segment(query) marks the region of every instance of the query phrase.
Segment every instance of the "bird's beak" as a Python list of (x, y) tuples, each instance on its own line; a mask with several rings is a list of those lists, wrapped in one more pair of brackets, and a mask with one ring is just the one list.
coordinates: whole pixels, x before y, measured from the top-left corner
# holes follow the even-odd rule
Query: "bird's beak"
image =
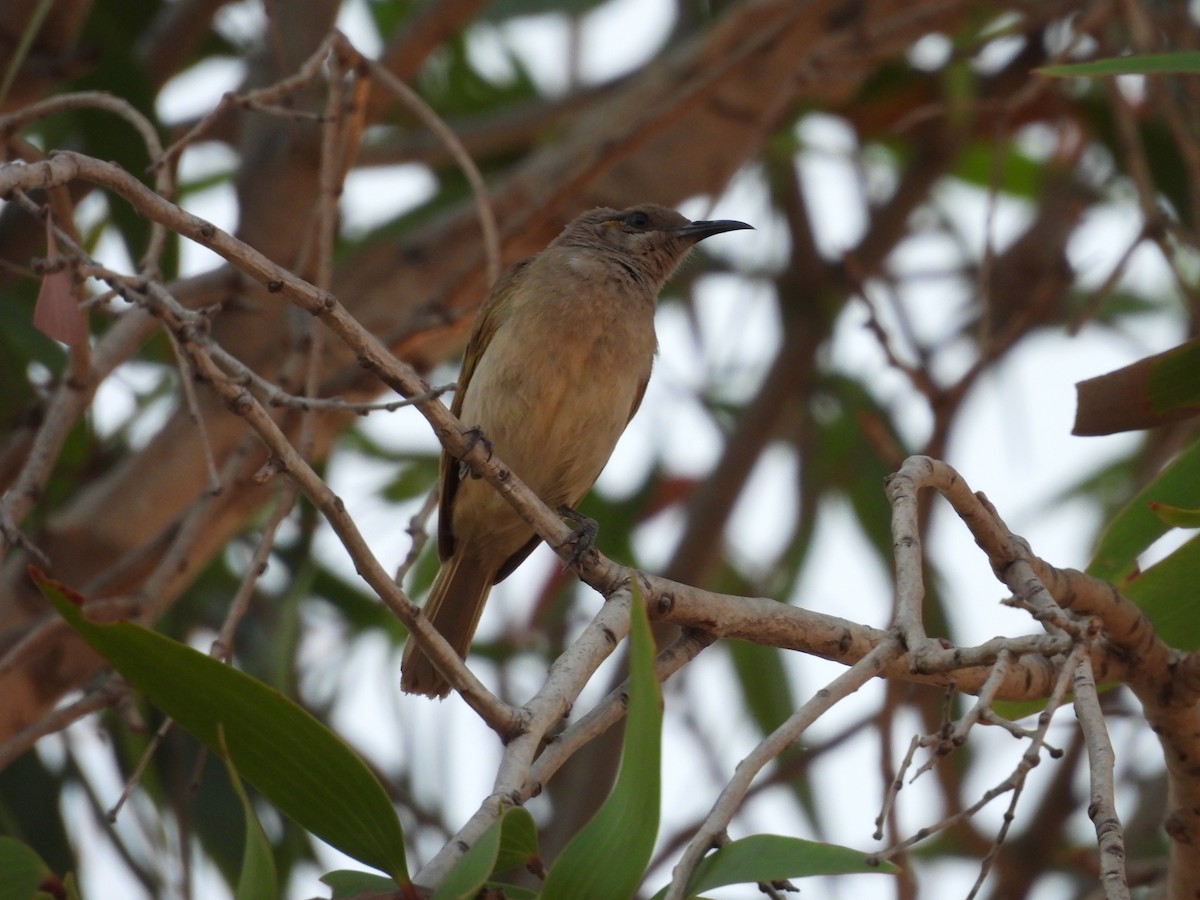
[(680, 236), (693, 238), (696, 242), (714, 235), (735, 230), (754, 229), (751, 225), (735, 220), (703, 220), (692, 222), (680, 228), (676, 233)]

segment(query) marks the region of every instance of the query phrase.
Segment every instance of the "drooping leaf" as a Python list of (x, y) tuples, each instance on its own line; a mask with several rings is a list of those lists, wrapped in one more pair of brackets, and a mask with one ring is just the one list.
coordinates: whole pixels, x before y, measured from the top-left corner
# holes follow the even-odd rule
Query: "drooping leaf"
[[(408, 632), (396, 616), (354, 582), (316, 561), (311, 585), (312, 595), (332, 605), (342, 617), (351, 633), (370, 632), (385, 635), (398, 645), (406, 639)], [(436, 564), (436, 554), (431, 554), (434, 558)]]
[(0, 900), (29, 900), (34, 897), (39, 888), (57, 880), (51, 870), (34, 850), (17, 839), (0, 835)]
[[(70, 272), (63, 268), (53, 268), (43, 276), (35, 305), (33, 319), (34, 326), (48, 337), (72, 347), (87, 342), (87, 324), (86, 315), (81, 309), (75, 299)], [(59, 259), (53, 227), (53, 217), (47, 212), (45, 218), (48, 262), (52, 264)]]
[(1124, 586), (1123, 593), (1149, 616), (1159, 637), (1173, 647), (1188, 650), (1200, 649), (1200, 597), (1195, 589), (1200, 582), (1200, 535), (1188, 541), (1156, 564), (1148, 568)]
[(614, 788), (595, 815), (564, 848), (548, 873), (541, 896), (545, 900), (606, 900), (633, 896), (651, 856), (658, 829), (661, 781), (661, 695), (654, 673), (654, 646), (640, 592), (635, 588), (631, 607), (629, 701), (621, 761)]
[(100, 624), (87, 620), (81, 608), (83, 598), (31, 567), (30, 573), (41, 592), (65, 620), (133, 686), (216, 753), (222, 752), (218, 729), (222, 729), (229, 754), (241, 774), (284, 813), (318, 837), (355, 859), (386, 872), (402, 884), (408, 883), (401, 826), (386, 792), (363, 762), (334, 732), (279, 692), (214, 659), (141, 626), (127, 622)]
[(1156, 514), (1152, 504), (1161, 503), (1188, 508), (1200, 507), (1200, 440), (1183, 451), (1162, 470), (1154, 480), (1129, 501), (1123, 509), (1114, 516), (1102, 533), (1086, 573), (1122, 587), (1137, 571), (1137, 557), (1171, 527)]
[[(531, 815), (522, 807), (511, 807), (493, 823), (449, 872), (434, 894), (433, 900), (473, 900), (493, 873), (511, 868), (515, 865), (526, 861), (537, 852), (536, 830)], [(529, 842), (532, 834), (532, 850)]]
[(780, 651), (776, 648), (738, 641), (730, 642), (727, 648), (741, 684), (745, 707), (762, 735), (769, 734), (785, 721), (795, 708), (789, 682), (780, 658)]
[(241, 804), (245, 831), (241, 864), (235, 894), (235, 900), (257, 900), (261, 898), (278, 896), (277, 877), (270, 844), (254, 810), (225, 744), (222, 725), (218, 725), (218, 738), (220, 745), (220, 755), (226, 767), (231, 784)]
[(363, 894), (377, 894), (385, 896), (395, 891), (397, 886), (394, 880), (372, 873), (354, 870), (338, 870), (324, 874), (319, 880), (332, 888), (331, 900), (350, 900)]
[(396, 467), (396, 473), (392, 479), (383, 489), (381, 494), (384, 499), (393, 502), (399, 502), (425, 496), (436, 483), (438, 467), (437, 458), (421, 457), (408, 460)]
[[(892, 448), (899, 459), (906, 455), (903, 440), (887, 411), (863, 384), (845, 376), (830, 373), (820, 379), (820, 399), (829, 406), (823, 409), (817, 441), (804, 465), (813, 469), (812, 481), (820, 482), (821, 490), (842, 495), (852, 506), (857, 521), (883, 565), (892, 565), (891, 511), (881, 487), (892, 468), (879, 451), (881, 446)], [(855, 467), (845, 466), (845, 460), (856, 460)]]
[(536, 826), (531, 815), (524, 809), (514, 808), (506, 813), (503, 819), (500, 843), (493, 871), (502, 872), (519, 867), (527, 866), (539, 854), (539, 847)]
[[(887, 861), (872, 861), (870, 854), (845, 847), (779, 835), (762, 834), (752, 836), (731, 842), (703, 859), (693, 874), (686, 896), (690, 898), (705, 890), (733, 884), (765, 882), (812, 876), (872, 873), (893, 874), (900, 870)], [(653, 900), (661, 900), (667, 891), (665, 887)]]

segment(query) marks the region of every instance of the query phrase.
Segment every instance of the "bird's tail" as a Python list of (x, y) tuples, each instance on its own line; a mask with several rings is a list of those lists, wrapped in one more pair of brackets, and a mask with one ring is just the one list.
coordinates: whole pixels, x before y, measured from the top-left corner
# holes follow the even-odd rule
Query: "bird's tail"
[[(444, 561), (436, 577), (424, 608), (424, 613), (460, 656), (465, 658), (494, 578), (494, 573), (486, 572), (478, 561), (461, 554), (457, 554)], [(451, 687), (418, 644), (410, 637), (403, 653), (401, 687), (404, 692), (445, 698)]]

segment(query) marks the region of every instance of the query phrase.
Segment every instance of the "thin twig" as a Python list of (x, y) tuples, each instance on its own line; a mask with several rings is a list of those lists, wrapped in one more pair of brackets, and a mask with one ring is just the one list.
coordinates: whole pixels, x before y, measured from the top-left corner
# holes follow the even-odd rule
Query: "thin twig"
[(71, 724), (98, 710), (111, 706), (126, 690), (123, 682), (114, 677), (108, 677), (101, 686), (84, 694), (81, 698), (65, 706), (57, 707), (19, 731), (0, 746), (0, 771), (4, 768), (43, 737), (61, 731)]
[(419, 510), (411, 517), (405, 530), (411, 539), (410, 548), (404, 559), (399, 565), (394, 576), (394, 581), (398, 584), (402, 584), (407, 574), (415, 564), (428, 540), (429, 534), (426, 524), (429, 518), (437, 507), (439, 499), (439, 493), (437, 489), (429, 491)]
[(220, 483), (215, 456), (196, 393), (193, 374), (181, 349), (178, 340), (171, 331), (167, 329), (166, 333), (176, 359), (181, 387), (184, 397), (189, 419), (196, 428), (208, 478), (208, 491), (215, 494), (220, 488)]
[[(321, 43), (297, 69), (295, 73), (270, 85), (241, 93), (227, 92), (213, 109), (155, 157), (152, 166), (155, 170), (167, 169), (177, 156), (189, 145), (203, 136), (232, 108), (253, 107), (262, 111), (270, 111), (274, 100), (307, 87), (319, 76), (334, 43), (334, 37), (331, 33)], [(290, 117), (297, 117), (297, 110), (285, 107), (280, 114)]]
[(1019, 790), (1027, 773), (1038, 762), (1038, 754), (1055, 710), (1060, 705), (1073, 677), (1074, 667), (1086, 651), (1086, 646), (1081, 642), (1060, 669), (1058, 679), (1046, 707), (1040, 715), (1038, 727), (1016, 770), (1004, 780), (984, 793), (975, 803), (933, 825), (922, 828), (906, 839), (876, 854), (880, 859), (887, 859), (939, 832), (970, 818), (997, 797), (1009, 792)]
[(1087, 810), (1097, 835), (1100, 878), (1107, 900), (1128, 900), (1130, 893), (1125, 871), (1125, 846), (1124, 831), (1117, 811), (1115, 797), (1115, 757), (1101, 707), (1090, 663), (1085, 657), (1076, 671), (1074, 681), (1074, 709), (1081, 726), (1088, 755), (1090, 782), (1090, 800)]
[(404, 104), (443, 142), (470, 185), (483, 238), (488, 284), (493, 284), (500, 275), (501, 263), (499, 231), (487, 187), (476, 164), (449, 126), (418, 94), (379, 63), (358, 54), (339, 32), (338, 37), (345, 51), (353, 53), (374, 79)]
[(758, 772), (794, 741), (822, 714), (877, 675), (882, 666), (903, 654), (903, 644), (895, 637), (889, 636), (864, 658), (838, 676), (796, 711), (738, 764), (733, 776), (718, 797), (703, 825), (692, 839), (672, 873), (672, 880), (664, 900), (684, 900), (688, 883), (698, 863), (725, 832), (726, 827)]
[(210, 656), (229, 663), (232, 659), (234, 631), (248, 610), (260, 577), (266, 571), (270, 555), (275, 546), (275, 537), (279, 527), (287, 518), (293, 509), (298, 495), (298, 490), (294, 482), (288, 482), (281, 490), (261, 531), (254, 551), (227, 611), (221, 627), (210, 648)]

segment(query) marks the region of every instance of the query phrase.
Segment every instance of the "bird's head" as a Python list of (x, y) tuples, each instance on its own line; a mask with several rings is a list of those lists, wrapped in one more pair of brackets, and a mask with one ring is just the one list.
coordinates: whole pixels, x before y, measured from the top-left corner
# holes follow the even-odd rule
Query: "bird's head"
[(644, 204), (622, 210), (599, 208), (584, 213), (571, 222), (555, 241), (555, 245), (590, 249), (627, 268), (632, 275), (657, 291), (696, 243), (708, 237), (728, 231), (753, 228), (748, 224), (735, 220), (691, 221), (673, 209), (654, 204)]

